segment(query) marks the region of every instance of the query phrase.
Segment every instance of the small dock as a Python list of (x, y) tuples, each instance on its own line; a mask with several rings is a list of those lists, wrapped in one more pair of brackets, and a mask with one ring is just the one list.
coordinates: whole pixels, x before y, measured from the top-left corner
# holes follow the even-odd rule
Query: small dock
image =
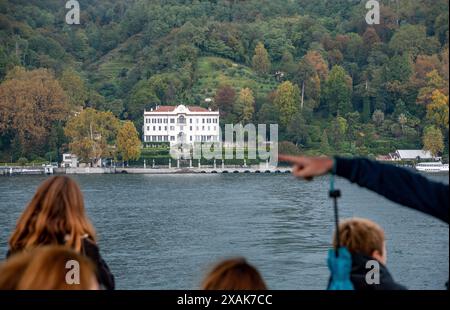
[(43, 166), (30, 167), (10, 166), (0, 166), (0, 176), (27, 175), (35, 175), (52, 174), (56, 171), (56, 167), (49, 165), (45, 165)]

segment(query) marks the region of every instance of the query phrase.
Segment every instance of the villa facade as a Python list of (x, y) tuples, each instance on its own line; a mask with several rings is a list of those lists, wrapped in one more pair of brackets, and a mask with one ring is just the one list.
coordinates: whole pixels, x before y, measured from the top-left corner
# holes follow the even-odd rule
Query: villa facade
[(197, 142), (205, 142), (220, 141), (219, 115), (219, 111), (215, 111), (197, 106), (189, 106), (180, 105), (176, 106), (159, 106), (149, 111), (144, 111), (144, 115), (143, 142), (170, 142), (170, 145), (183, 143), (184, 144), (191, 144)]

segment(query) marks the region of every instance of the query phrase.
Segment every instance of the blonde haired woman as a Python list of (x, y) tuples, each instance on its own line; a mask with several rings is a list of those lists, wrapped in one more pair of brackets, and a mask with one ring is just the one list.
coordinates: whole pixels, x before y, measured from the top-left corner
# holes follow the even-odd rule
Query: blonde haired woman
[(7, 256), (9, 256), (41, 246), (48, 245), (65, 245), (73, 250), (90, 258), (96, 266), (98, 282), (103, 288), (110, 289), (114, 289), (114, 278), (105, 262), (101, 257), (96, 241), (96, 236), (94, 228), (85, 214), (84, 201), (82, 194), (77, 183), (68, 177), (64, 176), (55, 176), (48, 179), (41, 184), (25, 210), (18, 220), (16, 228), (9, 241), (9, 250)]

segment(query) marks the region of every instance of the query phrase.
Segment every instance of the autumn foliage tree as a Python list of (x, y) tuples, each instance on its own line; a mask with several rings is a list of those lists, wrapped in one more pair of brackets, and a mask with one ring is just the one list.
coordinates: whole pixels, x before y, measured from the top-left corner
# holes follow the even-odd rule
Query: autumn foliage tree
[(417, 103), (427, 106), (432, 101), (433, 91), (438, 90), (442, 93), (448, 95), (448, 86), (446, 89), (446, 84), (447, 84), (444, 80), (439, 74), (437, 70), (433, 70), (426, 74), (426, 81), (425, 86), (420, 89), (417, 99)]
[(298, 111), (299, 109), (300, 96), (300, 92), (298, 86), (293, 84), (287, 80), (277, 88), (276, 95), (274, 102), (278, 109), (280, 114), (280, 121), (283, 126), (287, 126), (291, 121)]
[(65, 134), (70, 140), (69, 148), (72, 153), (77, 155), (82, 162), (89, 162), (94, 166), (103, 157), (108, 157), (113, 156), (113, 147), (115, 143), (115, 139), (120, 125), (118, 119), (110, 112), (102, 112), (91, 108), (87, 108), (77, 115), (69, 120), (64, 130)]
[(427, 119), (432, 122), (435, 126), (444, 130), (448, 130), (449, 126), (449, 97), (445, 95), (438, 90), (435, 90), (432, 94), (432, 99), (431, 103), (427, 105)]
[(329, 72), (327, 63), (322, 56), (321, 53), (315, 50), (310, 50), (312, 51), (308, 51), (304, 58), (307, 63), (311, 65), (319, 76), (322, 81), (327, 79)]
[(434, 126), (430, 126), (425, 128), (423, 138), (423, 143), (424, 149), (430, 151), (433, 156), (438, 156), (440, 152), (442, 152), (444, 148), (444, 141), (443, 136), (441, 130), (440, 130)]
[(138, 133), (134, 125), (131, 121), (125, 121), (118, 131), (116, 143), (117, 147), (117, 152), (124, 161), (134, 160), (138, 160), (140, 158), (141, 150), (141, 142), (139, 138)]
[(59, 83), (55, 78), (52, 72), (46, 69), (39, 69), (28, 71), (21, 67), (16, 67), (8, 73), (5, 81), (0, 86), (0, 135), (10, 135), (13, 141), (17, 142), (20, 148), (20, 152), (22, 156), (26, 156), (30, 152), (35, 152), (39, 150), (48, 143), (51, 130), (55, 123), (60, 122), (66, 119), (68, 115), (68, 111), (67, 98)]
[(217, 90), (215, 95), (213, 108), (218, 108), (220, 113), (220, 117), (223, 118), (227, 118), (228, 115), (232, 112), (233, 108), (236, 98), (236, 93), (234, 89), (230, 86), (228, 85), (221, 85)]

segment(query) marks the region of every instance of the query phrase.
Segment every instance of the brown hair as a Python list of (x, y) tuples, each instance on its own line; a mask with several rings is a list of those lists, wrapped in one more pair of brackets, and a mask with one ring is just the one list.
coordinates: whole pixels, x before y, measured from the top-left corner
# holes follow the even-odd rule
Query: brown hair
[(202, 289), (207, 290), (266, 290), (267, 288), (261, 276), (256, 268), (247, 263), (244, 258), (235, 258), (233, 259), (225, 260), (215, 266), (203, 281)]
[[(360, 253), (368, 256), (372, 256), (373, 252), (377, 251), (383, 255), (384, 249), (384, 244), (385, 238), (383, 229), (376, 223), (367, 219), (357, 218), (353, 218), (341, 222), (339, 226), (340, 242), (341, 246), (346, 246), (351, 253)], [(333, 238), (333, 244), (336, 248), (336, 238), (334, 233)]]
[[(91, 261), (86, 257), (72, 250), (65, 246), (45, 246), (17, 254), (12, 257), (0, 266), (0, 290), (85, 290), (98, 288), (98, 284), (96, 278), (95, 267)], [(66, 280), (66, 275), (73, 267), (66, 267), (66, 263), (72, 260), (78, 261), (79, 267), (79, 284), (69, 284)]]
[(82, 194), (77, 183), (68, 177), (64, 176), (54, 176), (43, 182), (39, 187), (25, 210), (17, 222), (16, 228), (9, 241), (10, 251), (13, 253), (26, 249), (42, 245), (59, 244), (66, 244), (80, 253), (82, 244), (82, 239), (87, 236), (95, 242), (95, 231), (85, 213), (84, 202)]

